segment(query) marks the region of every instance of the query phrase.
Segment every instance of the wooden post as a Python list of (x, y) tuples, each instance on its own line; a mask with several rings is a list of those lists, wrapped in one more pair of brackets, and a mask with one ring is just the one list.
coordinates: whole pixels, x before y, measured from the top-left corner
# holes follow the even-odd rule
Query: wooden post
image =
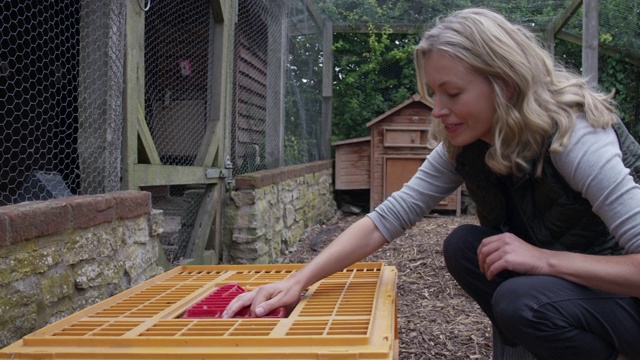
[(134, 167), (138, 161), (137, 141), (138, 133), (138, 117), (144, 114), (145, 105), (144, 98), (144, 33), (145, 15), (137, 0), (128, 0), (126, 4), (126, 42), (124, 84), (124, 120), (122, 144), (122, 189), (138, 189), (138, 185), (135, 180), (135, 171)]
[(588, 83), (594, 86), (598, 85), (598, 45), (599, 41), (598, 2), (597, 0), (584, 0), (583, 6), (584, 10), (583, 31), (582, 64), (582, 74), (587, 79)]
[(78, 152), (82, 182), (81, 194), (100, 194), (120, 190), (121, 147), (120, 134), (122, 127), (123, 109), (121, 104), (123, 81), (123, 58), (125, 50), (124, 35), (125, 12), (123, 4), (119, 1), (98, 2), (81, 0), (79, 63)]
[(333, 73), (334, 61), (332, 49), (333, 41), (333, 26), (331, 21), (325, 21), (323, 29), (323, 68), (322, 91), (322, 120), (320, 142), (320, 159), (324, 160), (331, 158), (331, 149), (332, 113), (332, 93)]
[(268, 33), (267, 87), (266, 102), (267, 102), (266, 137), (265, 141), (266, 147), (265, 159), (268, 168), (276, 168), (284, 166), (284, 134), (285, 112), (284, 100), (285, 96), (286, 64), (288, 51), (287, 26), (287, 10), (288, 6), (286, 2), (276, 1), (270, 5), (272, 10), (277, 16), (272, 17), (267, 17)]

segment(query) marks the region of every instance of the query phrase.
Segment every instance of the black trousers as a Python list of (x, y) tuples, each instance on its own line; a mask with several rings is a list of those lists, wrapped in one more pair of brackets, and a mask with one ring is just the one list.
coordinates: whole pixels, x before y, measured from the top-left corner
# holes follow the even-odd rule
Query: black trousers
[(480, 272), (477, 259), (477, 248), (484, 238), (497, 234), (494, 230), (475, 225), (462, 225), (451, 232), (444, 242), (444, 257), (448, 270), (458, 283), (477, 303), (497, 328), (504, 343), (512, 346), (521, 345), (538, 359), (556, 359), (560, 360), (577, 359), (616, 359), (620, 353), (631, 359), (640, 359), (640, 298), (623, 296), (592, 289), (552, 276), (523, 275), (504, 271), (490, 281)]

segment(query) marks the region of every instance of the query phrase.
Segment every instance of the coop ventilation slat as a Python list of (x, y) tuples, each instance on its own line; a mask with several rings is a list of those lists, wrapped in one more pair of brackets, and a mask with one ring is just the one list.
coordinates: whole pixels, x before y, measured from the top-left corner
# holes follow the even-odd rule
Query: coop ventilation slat
[(249, 290), (261, 285), (284, 279), (301, 268), (300, 264), (276, 265), (183, 266), (172, 270), (37, 331), (0, 351), (0, 359), (30, 359), (45, 358), (68, 359), (128, 359), (143, 358), (166, 359), (194, 359), (206, 357), (249, 359), (282, 358), (301, 359), (392, 359), (397, 346), (396, 311), (396, 270), (381, 263), (358, 263), (318, 282), (309, 288), (287, 318), (182, 318), (186, 311), (223, 287), (235, 284)]

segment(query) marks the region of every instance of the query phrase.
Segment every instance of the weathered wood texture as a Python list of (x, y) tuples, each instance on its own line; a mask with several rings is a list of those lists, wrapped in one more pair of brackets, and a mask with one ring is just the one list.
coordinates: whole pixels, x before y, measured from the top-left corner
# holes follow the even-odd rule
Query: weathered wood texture
[[(335, 147), (335, 190), (343, 190), (370, 189), (370, 209), (374, 208), (395, 191), (399, 190), (415, 173), (430, 151), (427, 146), (431, 106), (417, 94), (401, 104), (370, 121), (367, 125), (370, 129), (370, 137), (353, 139), (332, 143)], [(459, 189), (436, 206), (436, 210), (455, 210), (459, 215), (460, 209), (460, 191)]]
[(335, 168), (334, 172), (335, 176), (334, 186), (335, 190), (347, 190), (370, 189), (370, 137), (364, 137), (362, 138), (353, 139), (332, 143), (335, 147)]
[[(425, 100), (416, 94), (401, 104), (370, 121), (367, 125), (370, 129), (371, 139), (371, 152), (370, 209), (374, 208), (395, 191), (399, 190), (415, 173), (430, 151), (427, 145), (427, 136), (431, 121), (430, 116), (432, 108)], [(459, 191), (456, 192), (443, 200), (435, 209), (442, 210), (459, 210)]]

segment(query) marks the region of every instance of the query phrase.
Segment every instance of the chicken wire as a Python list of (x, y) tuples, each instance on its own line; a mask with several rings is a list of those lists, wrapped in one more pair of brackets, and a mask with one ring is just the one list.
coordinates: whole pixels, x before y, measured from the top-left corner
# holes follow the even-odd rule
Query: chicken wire
[[(204, 0), (154, 0), (145, 4), (144, 56), (145, 72), (145, 120), (162, 165), (177, 166), (203, 166), (195, 163), (205, 132), (210, 109), (210, 50), (213, 44), (210, 38), (212, 23), (210, 7), (210, 1)], [(204, 194), (204, 185), (172, 185), (160, 187), (152, 192), (152, 203), (154, 208), (163, 210), (165, 219), (161, 242), (169, 261), (175, 262), (185, 256), (199, 207)]]
[[(0, 0), (0, 119), (2, 162), (0, 169), (0, 205), (83, 194), (97, 194), (120, 190), (121, 183), (125, 34), (126, 2), (119, 0), (80, 0), (34, 1)], [(443, 12), (445, 3), (426, 0), (376, 2), (356, 0), (238, 0), (233, 18), (224, 20), (235, 22), (232, 67), (230, 152), (234, 175), (289, 165), (321, 160), (323, 53), (322, 23), (327, 16), (338, 26), (348, 23), (407, 23), (422, 26)], [(210, 117), (211, 77), (213, 50), (211, 2), (207, 0), (159, 0), (136, 1), (145, 11), (145, 84), (144, 117), (163, 165), (193, 166), (203, 139), (206, 121)], [(184, 253), (202, 197), (202, 185), (173, 185), (164, 187), (164, 193), (153, 195), (153, 207), (165, 210), (165, 241), (171, 259), (178, 259)], [(637, 59), (639, 51), (639, 2), (617, 0), (600, 4), (601, 42)], [(511, 19), (539, 30), (562, 14), (571, 0), (528, 1), (522, 0), (512, 2), (451, 0), (452, 9), (470, 6), (498, 7)], [(616, 79), (627, 92), (640, 93), (640, 73), (637, 68), (624, 70)], [(625, 104), (624, 117), (638, 139), (640, 103)], [(580, 35), (581, 15), (579, 11), (566, 26), (566, 31)], [(369, 3), (385, 6), (386, 12), (375, 12), (365, 16)], [(320, 19), (311, 12), (312, 5), (321, 14)]]
[(7, 1), (0, 1), (0, 122), (2, 161), (0, 169), (0, 205), (70, 196), (76, 194), (97, 194), (118, 190), (120, 186), (120, 148), (121, 144), (124, 35), (124, 4), (119, 1)]
[(235, 30), (234, 82), (231, 136), (231, 150), (235, 175), (268, 169), (320, 160), (322, 85), (322, 33), (303, 1), (260, 1), (240, 0), (238, 10), (238, 19)]
[[(565, 15), (572, 6), (578, 5), (574, 14), (556, 36), (556, 55), (563, 60), (572, 59), (566, 64), (580, 72), (582, 65), (580, 60), (581, 53), (583, 6), (571, 0), (365, 0), (314, 0), (319, 10), (333, 22), (336, 29), (348, 29), (371, 25), (386, 25), (393, 28), (419, 33), (437, 18), (454, 11), (472, 7), (480, 7), (492, 9), (501, 13), (508, 19), (544, 36), (548, 26), (554, 24)], [(600, 86), (606, 91), (616, 90), (615, 100), (619, 103), (621, 117), (629, 130), (636, 139), (640, 139), (640, 1), (616, 0), (598, 1), (600, 50), (599, 55), (599, 68)], [(343, 115), (338, 107), (333, 113), (334, 119), (338, 119)], [(620, 60), (618, 64), (611, 65), (612, 60)], [(335, 52), (335, 58), (341, 57), (341, 53)]]
[[(235, 21), (232, 68), (230, 161), (233, 166), (233, 175), (318, 160), (322, 95), (322, 38), (303, 1), (270, 1), (239, 0), (237, 5)], [(167, 0), (154, 0), (145, 13), (145, 119), (163, 165), (193, 166), (202, 142), (208, 117), (211, 82), (217, 80), (209, 78), (213, 43), (211, 35), (212, 18), (209, 0), (187, 0), (178, 2)], [(165, 216), (165, 228), (161, 239), (170, 261), (176, 261), (185, 256), (194, 222), (203, 196), (203, 185), (172, 185), (161, 195), (153, 195), (154, 208), (163, 209)]]

